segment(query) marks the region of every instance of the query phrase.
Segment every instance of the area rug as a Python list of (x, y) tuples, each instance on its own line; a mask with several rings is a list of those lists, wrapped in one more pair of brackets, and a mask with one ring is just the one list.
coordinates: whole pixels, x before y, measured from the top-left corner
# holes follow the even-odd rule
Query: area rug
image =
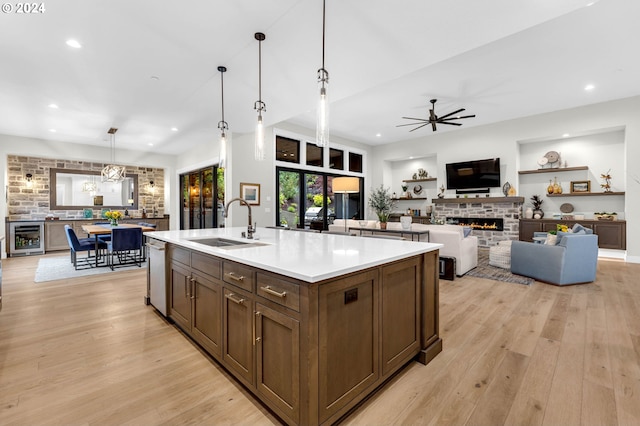
[(519, 275), (513, 274), (507, 269), (496, 267), (489, 265), (489, 248), (478, 248), (478, 266), (465, 274), (471, 276), (496, 280), (500, 281), (516, 283), (520, 284), (531, 285), (535, 280), (531, 278)]
[[(108, 267), (94, 267), (87, 269), (81, 269), (76, 271), (70, 261), (69, 255), (64, 256), (44, 257), (39, 259), (35, 275), (34, 282), (38, 283), (42, 282), (80, 277), (129, 270), (137, 270), (146, 268), (146, 262), (143, 262), (141, 269), (134, 265), (129, 265), (126, 267), (116, 268), (114, 272)], [(86, 267), (84, 264), (80, 267)]]

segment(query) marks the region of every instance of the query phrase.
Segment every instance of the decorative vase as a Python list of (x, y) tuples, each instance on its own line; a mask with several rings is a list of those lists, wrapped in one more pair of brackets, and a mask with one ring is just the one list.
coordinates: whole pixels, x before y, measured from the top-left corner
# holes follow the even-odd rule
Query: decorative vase
[(533, 210), (533, 218), (536, 219), (542, 219), (544, 216), (544, 212), (540, 209), (537, 209)]
[(529, 207), (525, 211), (525, 218), (529, 219), (533, 218), (534, 212), (533, 214), (533, 209)]
[(403, 229), (405, 230), (409, 230), (411, 227), (412, 221), (412, 217), (410, 216), (401, 216), (400, 219), (401, 224)]
[(387, 227), (387, 222), (380, 222), (380, 229), (386, 229)]
[(557, 181), (557, 178), (554, 177), (553, 189), (553, 193), (556, 194), (560, 194), (562, 193), (562, 189), (560, 185)]
[(118, 223), (117, 219), (111, 219), (110, 222), (111, 226), (118, 226)]
[(551, 179), (550, 182), (547, 188), (547, 192), (548, 194), (552, 194), (554, 193), (554, 189), (553, 182)]

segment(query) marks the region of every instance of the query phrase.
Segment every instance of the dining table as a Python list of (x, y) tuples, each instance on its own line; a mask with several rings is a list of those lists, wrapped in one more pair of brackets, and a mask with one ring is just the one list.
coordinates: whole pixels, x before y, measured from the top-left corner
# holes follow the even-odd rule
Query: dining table
[(98, 252), (99, 254), (99, 236), (111, 234), (113, 228), (142, 228), (142, 232), (147, 232), (156, 231), (156, 229), (152, 227), (144, 225), (125, 223), (123, 223), (116, 226), (112, 226), (111, 224), (92, 224), (82, 225), (82, 230), (90, 236), (94, 236), (95, 242), (95, 265), (96, 267), (100, 266)]

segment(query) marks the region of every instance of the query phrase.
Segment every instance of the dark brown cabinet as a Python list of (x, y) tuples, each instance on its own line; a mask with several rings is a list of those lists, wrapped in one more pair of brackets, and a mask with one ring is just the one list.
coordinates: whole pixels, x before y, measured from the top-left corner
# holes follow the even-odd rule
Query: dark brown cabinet
[(220, 264), (219, 260), (206, 262), (206, 256), (183, 249), (178, 249), (170, 248), (172, 257), (170, 271), (170, 305), (169, 314), (170, 318), (209, 352), (213, 355), (220, 355), (222, 344), (222, 285), (215, 279), (219, 276)]
[(519, 240), (524, 241), (531, 241), (535, 232), (548, 232), (556, 229), (558, 224), (564, 224), (571, 228), (576, 222), (587, 228), (593, 229), (594, 233), (598, 235), (598, 247), (604, 249), (609, 249), (626, 250), (626, 221), (621, 220), (617, 221), (583, 220), (568, 220), (546, 219), (521, 219), (519, 222)]
[(335, 422), (380, 384), (417, 355), (425, 364), (442, 349), (437, 332), (437, 251), (424, 254), (316, 283), (310, 283), (175, 245), (168, 244), (167, 260), (171, 266), (169, 315), (179, 327), (288, 424), (318, 424)]
[(255, 341), (256, 351), (256, 391), (261, 397), (268, 400), (280, 410), (281, 414), (297, 423), (299, 422), (300, 399), (300, 329), (299, 322), (293, 318), (259, 303), (256, 303), (255, 321), (256, 333)]

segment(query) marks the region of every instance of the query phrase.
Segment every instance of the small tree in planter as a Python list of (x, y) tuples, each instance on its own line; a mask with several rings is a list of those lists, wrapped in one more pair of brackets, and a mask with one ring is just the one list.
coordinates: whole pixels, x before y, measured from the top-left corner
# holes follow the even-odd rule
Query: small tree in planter
[(381, 229), (386, 229), (386, 224), (395, 205), (388, 188), (384, 188), (382, 184), (379, 188), (372, 189), (369, 199), (369, 205), (375, 212), (380, 222)]
[(541, 209), (541, 204), (542, 206), (543, 201), (539, 195), (534, 195), (531, 197), (531, 201), (533, 206), (533, 218), (538, 219), (540, 219), (544, 217), (544, 213)]

